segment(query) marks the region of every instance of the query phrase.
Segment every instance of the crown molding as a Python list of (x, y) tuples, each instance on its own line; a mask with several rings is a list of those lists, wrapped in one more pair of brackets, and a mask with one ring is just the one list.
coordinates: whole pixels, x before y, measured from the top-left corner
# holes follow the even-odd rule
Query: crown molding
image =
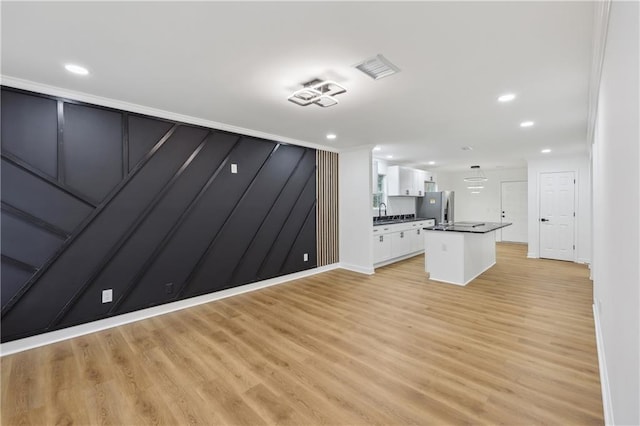
[(604, 59), (607, 35), (611, 3), (612, 0), (602, 0), (594, 3), (594, 28), (592, 44), (592, 58), (589, 82), (587, 130), (587, 143), (590, 152), (593, 141), (596, 121), (600, 84)]

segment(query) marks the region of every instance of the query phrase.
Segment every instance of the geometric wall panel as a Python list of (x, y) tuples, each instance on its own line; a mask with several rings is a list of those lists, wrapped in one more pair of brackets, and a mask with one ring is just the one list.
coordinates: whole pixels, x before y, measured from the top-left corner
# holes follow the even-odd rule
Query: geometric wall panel
[(54, 99), (17, 93), (9, 91), (2, 91), (3, 99), (1, 113), (1, 129), (2, 149), (25, 161), (44, 173), (54, 178), (57, 176), (57, 164), (58, 124), (57, 103)]
[[(2, 134), (2, 342), (8, 341), (306, 269), (316, 267), (316, 150), (131, 113), (2, 87), (2, 111), (10, 111), (16, 125)], [(58, 113), (53, 131), (50, 127), (35, 141), (24, 137), (40, 114), (51, 125), (52, 104)], [(40, 147), (55, 147), (56, 168), (51, 168), (51, 161), (32, 155)], [(114, 301), (106, 304), (100, 303), (103, 289), (113, 289)]]
[(149, 117), (142, 117), (134, 115), (129, 115), (128, 118), (128, 171), (132, 170), (135, 166), (153, 146), (174, 124), (165, 120), (153, 119)]
[(84, 105), (66, 104), (64, 108), (64, 142), (62, 146), (62, 159), (64, 166), (64, 182), (90, 198), (99, 202), (118, 184), (123, 175), (122, 154), (123, 132), (122, 113), (100, 108), (89, 107)]

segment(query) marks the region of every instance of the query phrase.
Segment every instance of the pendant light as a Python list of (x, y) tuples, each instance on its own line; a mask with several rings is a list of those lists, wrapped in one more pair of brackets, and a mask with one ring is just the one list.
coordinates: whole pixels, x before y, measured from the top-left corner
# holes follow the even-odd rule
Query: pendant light
[(475, 183), (484, 182), (488, 180), (488, 179), (480, 169), (480, 165), (475, 165), (470, 167), (472, 171), (472, 172), (470, 176), (464, 178), (465, 183), (466, 182)]

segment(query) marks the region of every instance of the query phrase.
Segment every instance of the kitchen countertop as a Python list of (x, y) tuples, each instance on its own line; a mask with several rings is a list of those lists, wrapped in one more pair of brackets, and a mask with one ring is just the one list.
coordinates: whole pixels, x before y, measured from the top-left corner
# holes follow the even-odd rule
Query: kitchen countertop
[(452, 225), (438, 225), (431, 227), (425, 227), (424, 230), (435, 231), (457, 232), (478, 233), (487, 233), (511, 225), (511, 223), (478, 222), (456, 222)]
[(397, 219), (391, 219), (376, 221), (373, 222), (373, 226), (391, 225), (396, 224), (412, 222), (429, 220), (432, 218), (417, 218), (413, 217), (415, 218)]

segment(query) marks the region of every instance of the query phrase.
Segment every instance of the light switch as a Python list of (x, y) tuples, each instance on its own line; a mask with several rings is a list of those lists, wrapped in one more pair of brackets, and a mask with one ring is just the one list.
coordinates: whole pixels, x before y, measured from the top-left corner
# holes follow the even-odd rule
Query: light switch
[(237, 164), (233, 163), (235, 164), (231, 164), (231, 173), (233, 174), (237, 174)]
[(308, 260), (308, 253), (304, 253), (303, 258), (303, 259), (306, 263)]

